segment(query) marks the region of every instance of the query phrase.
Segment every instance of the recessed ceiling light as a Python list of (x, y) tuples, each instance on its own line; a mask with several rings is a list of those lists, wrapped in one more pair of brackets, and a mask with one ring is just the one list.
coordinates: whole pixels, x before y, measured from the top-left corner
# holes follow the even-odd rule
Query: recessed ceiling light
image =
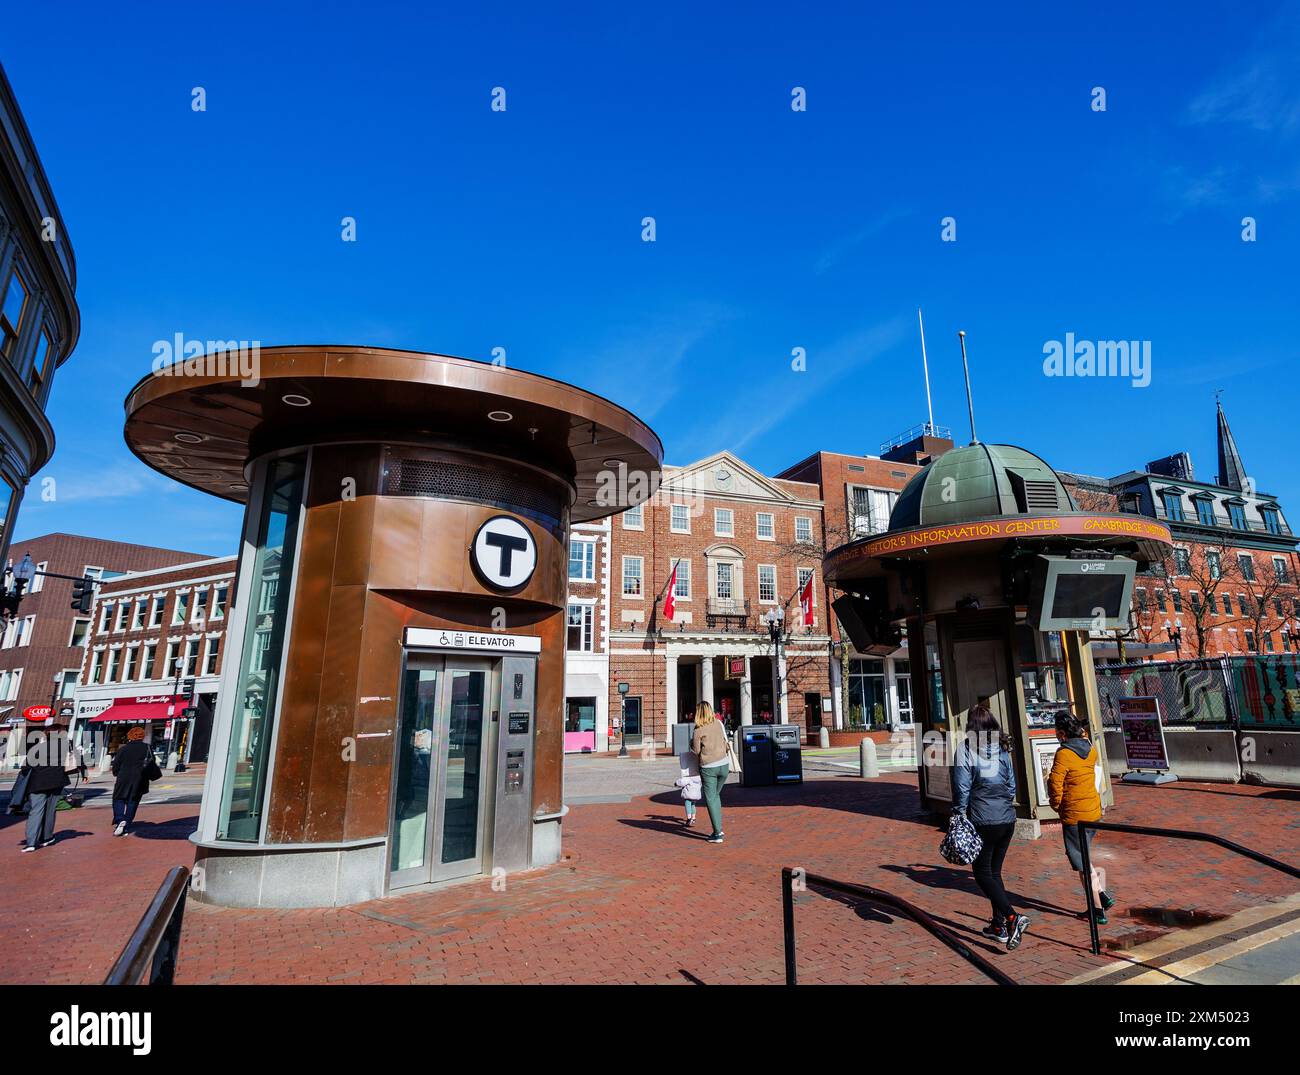
[(488, 412), (489, 419), (496, 422), (507, 422), (512, 420), (513, 416), (510, 412), (502, 410), (496, 410)]
[(624, 460), (611, 458), (603, 460), (603, 464), (605, 467), (616, 468), (624, 464)]
[(240, 483), (230, 484), (228, 488), (233, 491), (247, 491), (248, 487), (247, 484)]
[(282, 396), (282, 401), (286, 404), (296, 407), (305, 407), (310, 406), (312, 401), (306, 396), (299, 394), (286, 394)]
[(190, 444), (195, 444), (202, 443), (204, 438), (197, 434), (186, 432), (179, 432), (174, 435), (174, 439), (179, 442)]

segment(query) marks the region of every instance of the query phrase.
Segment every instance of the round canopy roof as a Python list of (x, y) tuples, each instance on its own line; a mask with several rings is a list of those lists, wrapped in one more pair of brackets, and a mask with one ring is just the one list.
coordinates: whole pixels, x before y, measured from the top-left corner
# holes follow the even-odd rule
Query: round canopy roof
[(1167, 526), (1140, 515), (1080, 511), (1055, 471), (1037, 455), (1012, 445), (986, 445), (977, 442), (948, 452), (926, 465), (904, 488), (891, 514), (888, 532), (856, 539), (826, 553), (823, 572), (828, 583), (845, 588), (886, 573), (888, 561), (932, 562), (1002, 549), (1011, 545), (1044, 551), (1054, 548), (1097, 548), (1135, 557), (1142, 565), (1159, 559), (1173, 540)]
[(126, 398), (125, 442), (144, 463), (186, 485), (238, 503), (247, 500), (245, 463), (267, 451), (328, 441), (361, 440), (406, 442), (429, 439), (516, 458), (556, 473), (576, 488), (572, 522), (603, 518), (642, 501), (655, 489), (664, 451), (657, 435), (628, 411), (599, 396), (552, 379), (500, 366), (443, 355), (356, 346), (288, 346), (259, 349), (254, 376), (241, 379), (238, 354), (211, 355), (166, 368), (139, 381)]
[(1049, 514), (1076, 510), (1072, 498), (1052, 468), (1037, 455), (1012, 445), (976, 443), (949, 451), (928, 464), (904, 487), (890, 517), (890, 532), (919, 526), (955, 523), (1021, 513)]

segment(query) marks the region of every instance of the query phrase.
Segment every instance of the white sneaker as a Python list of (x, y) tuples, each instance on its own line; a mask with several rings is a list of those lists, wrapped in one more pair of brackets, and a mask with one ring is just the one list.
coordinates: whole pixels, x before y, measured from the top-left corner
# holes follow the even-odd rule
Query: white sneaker
[(121, 836), (125, 835), (126, 829), (125, 823), (123, 822), (117, 825), (114, 831), (114, 836)]

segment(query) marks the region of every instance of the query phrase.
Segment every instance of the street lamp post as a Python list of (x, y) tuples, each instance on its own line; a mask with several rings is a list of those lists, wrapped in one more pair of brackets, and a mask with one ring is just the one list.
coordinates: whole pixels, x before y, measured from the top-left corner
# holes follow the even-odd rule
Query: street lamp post
[(617, 686), (620, 699), (620, 715), (619, 720), (620, 742), (620, 750), (617, 757), (624, 758), (628, 757), (626, 738), (626, 698), (631, 686), (627, 681), (620, 681)]
[(1167, 619), (1164, 625), (1168, 639), (1175, 644), (1176, 658), (1181, 660), (1181, 651), (1180, 647), (1182, 631), (1180, 625), (1173, 625)]
[(784, 608), (777, 607), (769, 610), (764, 618), (768, 628), (769, 636), (773, 646), (772, 671), (774, 725), (783, 723), (781, 682), (780, 670), (783, 640), (782, 636), (784, 616)]

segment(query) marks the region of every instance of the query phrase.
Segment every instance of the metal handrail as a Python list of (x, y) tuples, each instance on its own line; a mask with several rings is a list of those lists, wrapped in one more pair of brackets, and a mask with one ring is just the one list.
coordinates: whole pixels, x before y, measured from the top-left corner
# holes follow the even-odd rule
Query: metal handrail
[(1092, 955), (1101, 955), (1098, 925), (1095, 916), (1096, 909), (1091, 881), (1091, 862), (1086, 828), (1205, 842), (1214, 844), (1296, 878), (1300, 878), (1300, 869), (1266, 855), (1213, 834), (1184, 830), (1179, 830), (1097, 821), (1081, 821), (1076, 823), (1079, 827), (1080, 858), (1083, 865), (1082, 876), (1088, 911)]
[(104, 985), (138, 985), (148, 968), (150, 985), (173, 985), (190, 870), (183, 866), (176, 866), (169, 871), (142, 917), (104, 980)]
[[(810, 885), (814, 885), (887, 905), (906, 915), (998, 984), (1014, 986), (1018, 984), (979, 954), (966, 946), (958, 937), (936, 922), (925, 912), (905, 900), (890, 893), (864, 885), (842, 882), (819, 875), (804, 873), (800, 876)], [(793, 868), (782, 867), (782, 894), (786, 985), (797, 985), (795, 942), (793, 889)]]

